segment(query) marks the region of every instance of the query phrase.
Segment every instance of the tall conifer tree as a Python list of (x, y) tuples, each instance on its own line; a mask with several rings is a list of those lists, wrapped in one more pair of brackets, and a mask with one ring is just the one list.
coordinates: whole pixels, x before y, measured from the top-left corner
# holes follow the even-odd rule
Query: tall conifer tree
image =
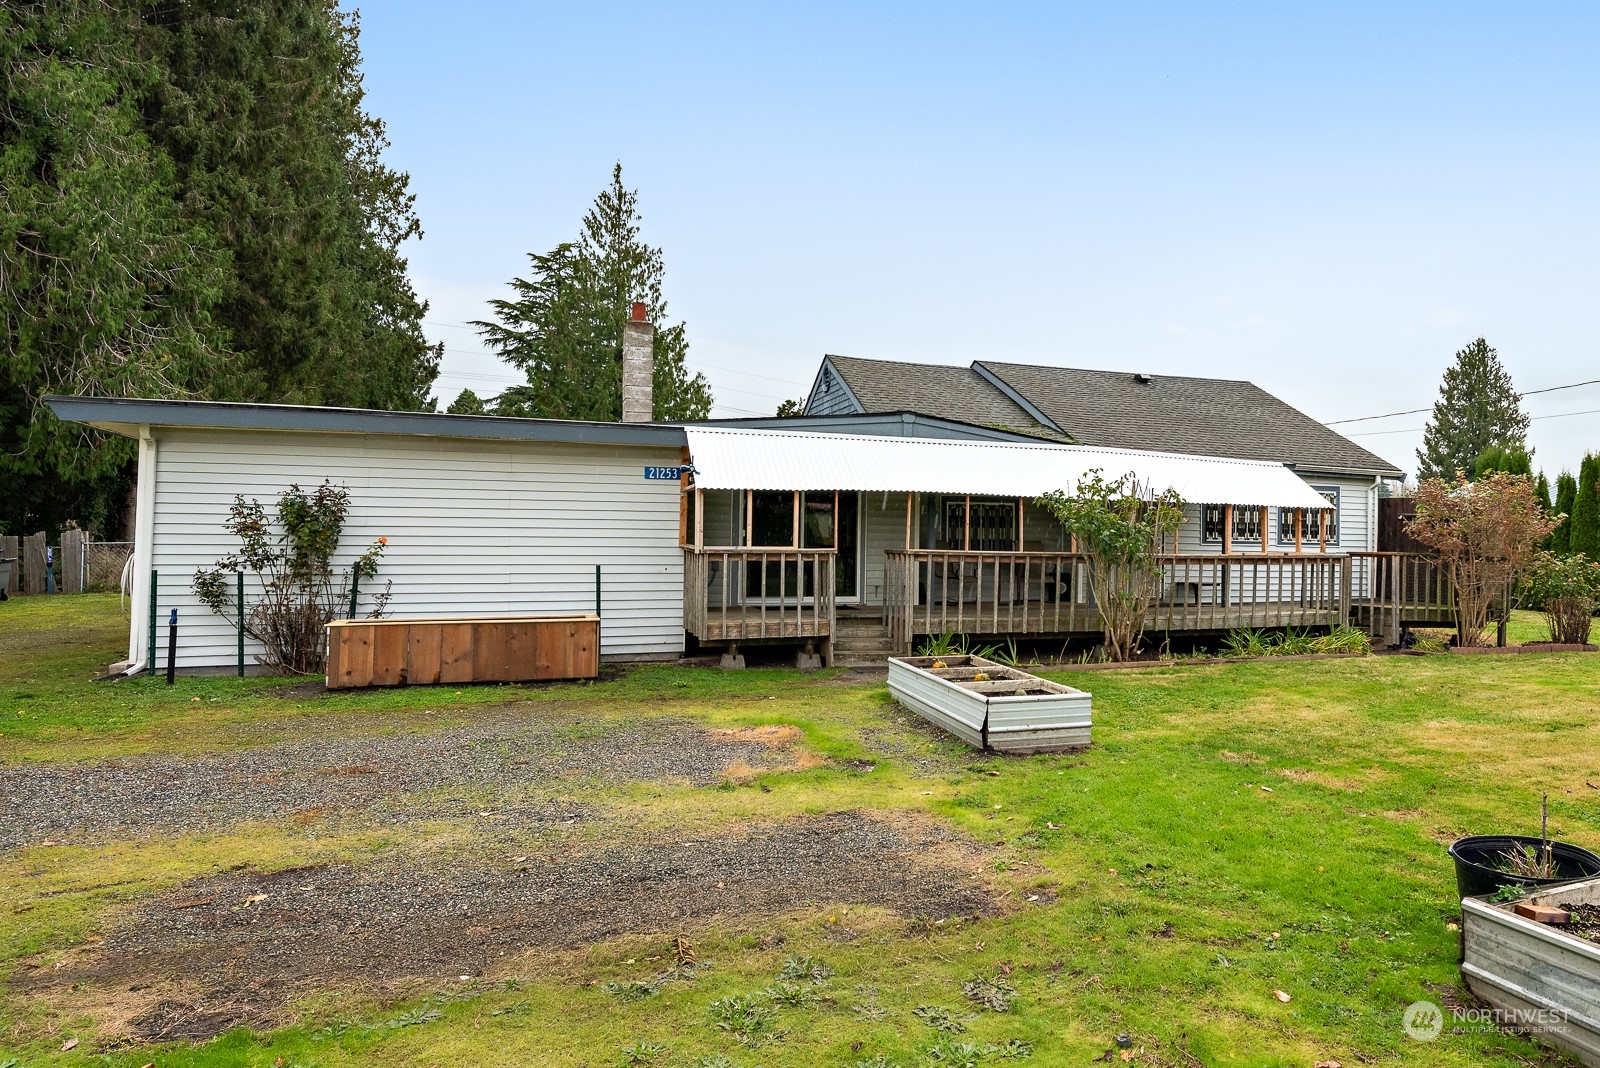
[(1567, 472), (1562, 472), (1557, 478), (1553, 512), (1562, 517), (1550, 536), (1550, 546), (1552, 551), (1559, 555), (1564, 555), (1571, 552), (1571, 519), (1577, 495), (1577, 482), (1575, 477)]
[(1570, 529), (1570, 552), (1581, 553), (1595, 560), (1600, 560), (1600, 456), (1589, 454), (1584, 457), (1579, 471)]
[(1458, 471), (1471, 476), (1480, 456), (1492, 447), (1524, 450), (1529, 419), (1521, 410), (1520, 397), (1494, 350), (1481, 337), (1455, 354), (1455, 363), (1446, 370), (1432, 415), (1425, 429), (1423, 447), (1418, 453), (1419, 478), (1453, 480)]
[(633, 302), (646, 303), (649, 320), (657, 324), (654, 339), (654, 416), (658, 419), (694, 419), (708, 416), (712, 399), (707, 379), (685, 367), (688, 348), (684, 322), (667, 325), (663, 252), (641, 240), (637, 192), (623, 186), (621, 164), (616, 164), (608, 187), (601, 192), (584, 218), (579, 238), (544, 254), (530, 254), (530, 277), (512, 279), (513, 299), (490, 302), (498, 321), (476, 321), (489, 347), (526, 374), (528, 383), (502, 391), (495, 406), (498, 414), (613, 421), (621, 418), (621, 352), (623, 327)]

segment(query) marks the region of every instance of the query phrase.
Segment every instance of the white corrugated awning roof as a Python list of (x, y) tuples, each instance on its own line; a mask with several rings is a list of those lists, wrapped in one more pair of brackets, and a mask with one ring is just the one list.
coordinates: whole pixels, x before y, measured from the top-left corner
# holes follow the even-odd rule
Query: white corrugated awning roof
[(718, 429), (689, 426), (686, 430), (696, 486), (703, 489), (800, 490), (841, 490), (967, 494), (1006, 497), (1035, 497), (1054, 490), (1073, 491), (1085, 474), (1097, 468), (1109, 480), (1129, 473), (1156, 490), (1175, 490), (1185, 502), (1258, 507), (1327, 508), (1327, 500), (1287, 467), (1277, 463), (1082, 446), (885, 437), (758, 429)]

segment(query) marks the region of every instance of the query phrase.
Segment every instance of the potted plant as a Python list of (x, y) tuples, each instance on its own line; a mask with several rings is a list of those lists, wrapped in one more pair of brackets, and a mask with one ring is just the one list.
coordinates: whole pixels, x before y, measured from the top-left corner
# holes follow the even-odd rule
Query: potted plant
[(1459, 896), (1463, 898), (1495, 894), (1507, 887), (1525, 888), (1543, 886), (1575, 879), (1600, 876), (1600, 856), (1578, 846), (1549, 840), (1547, 798), (1546, 794), (1541, 806), (1541, 835), (1536, 837), (1510, 834), (1468, 836), (1453, 842), (1448, 851), (1455, 865)]

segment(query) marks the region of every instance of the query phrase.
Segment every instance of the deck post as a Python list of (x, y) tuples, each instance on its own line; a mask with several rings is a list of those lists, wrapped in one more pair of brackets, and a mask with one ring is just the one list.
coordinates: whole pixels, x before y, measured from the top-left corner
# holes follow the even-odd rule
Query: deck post
[(1269, 508), (1263, 505), (1260, 509), (1260, 525), (1261, 549), (1264, 554), (1270, 552), (1269, 543)]
[(1304, 509), (1297, 507), (1294, 511), (1294, 536), (1295, 552), (1298, 554), (1303, 552), (1303, 527)]
[(746, 489), (745, 494), (744, 524), (745, 532), (744, 547), (753, 547), (753, 491)]
[(702, 551), (704, 544), (704, 490), (696, 486), (695, 493), (695, 511), (694, 547), (697, 552)]
[(1234, 507), (1231, 503), (1224, 506), (1222, 543), (1224, 556), (1231, 555), (1233, 551), (1233, 519)]
[(1324, 509), (1321, 513), (1321, 517), (1319, 525), (1319, 552), (1326, 554), (1327, 548), (1327, 528), (1332, 515), (1332, 510), (1328, 509)]
[(796, 549), (800, 548), (801, 518), (801, 492), (796, 489), (793, 493), (792, 512), (792, 546)]
[(964, 531), (963, 552), (969, 552), (971, 548), (970, 544), (971, 522), (971, 494), (965, 496), (964, 515)]
[(906, 496), (905, 547), (908, 553), (912, 547), (913, 499), (914, 495), (911, 491), (907, 491)]

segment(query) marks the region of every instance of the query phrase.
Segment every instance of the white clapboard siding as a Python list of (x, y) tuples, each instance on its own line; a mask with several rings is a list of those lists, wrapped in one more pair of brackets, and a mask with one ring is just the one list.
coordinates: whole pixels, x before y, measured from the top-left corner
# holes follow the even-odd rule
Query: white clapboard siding
[(862, 556), (860, 593), (863, 605), (879, 605), (883, 604), (886, 566), (885, 550), (905, 548), (906, 495), (902, 493), (863, 492), (859, 494), (860, 529), (858, 533), (858, 553)]
[[(1358, 552), (1375, 550), (1374, 502), (1376, 491), (1373, 479), (1348, 476), (1326, 476), (1303, 474), (1305, 481), (1316, 487), (1337, 487), (1340, 491), (1339, 521), (1340, 536), (1336, 544), (1329, 544), (1329, 552)], [(1177, 551), (1182, 554), (1221, 553), (1222, 543), (1203, 541), (1203, 502), (1185, 503), (1185, 522), (1179, 530)], [(1293, 552), (1292, 527), (1287, 544), (1279, 541), (1278, 508), (1268, 508), (1268, 520), (1270, 528), (1269, 552)], [(1236, 553), (1260, 553), (1260, 539), (1234, 539), (1233, 548)], [(1305, 551), (1318, 551), (1318, 541), (1309, 538), (1304, 545)]]
[[(645, 480), (644, 466), (676, 466), (677, 450), (657, 447), (303, 432), (160, 429), (158, 435), (152, 565), (159, 574), (157, 664), (165, 665), (167, 611), (179, 609), (178, 667), (184, 669), (231, 667), (237, 662), (234, 622), (217, 617), (197, 601), (191, 587), (193, 575), (238, 547), (223, 526), (236, 493), (259, 501), (270, 510), (291, 482), (310, 492), (326, 478), (350, 491), (349, 516), (336, 563), (341, 569), (381, 535), (388, 541), (373, 589), (393, 580), (389, 614), (395, 617), (594, 611), (596, 565), (602, 566), (602, 656), (609, 659), (667, 658), (682, 654), (682, 564), (678, 540), (678, 482)], [(259, 647), (247, 638), (246, 664), (254, 666)], [(150, 607), (136, 606), (136, 639)]]

